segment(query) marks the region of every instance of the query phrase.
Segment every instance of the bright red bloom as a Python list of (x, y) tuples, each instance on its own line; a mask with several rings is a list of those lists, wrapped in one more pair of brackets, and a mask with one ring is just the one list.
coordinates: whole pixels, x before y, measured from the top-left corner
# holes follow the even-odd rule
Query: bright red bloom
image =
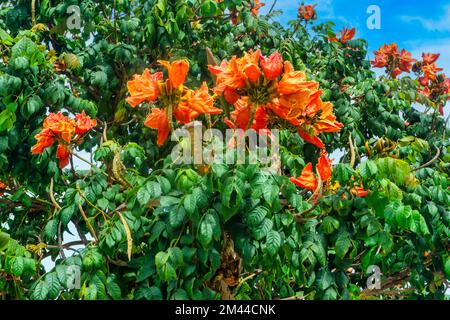
[(166, 109), (152, 108), (151, 113), (147, 117), (144, 123), (144, 125), (150, 128), (158, 130), (157, 143), (160, 146), (164, 144), (168, 137), (170, 132), (169, 125), (169, 121)]
[(81, 135), (89, 131), (98, 124), (96, 119), (91, 119), (90, 116), (86, 116), (84, 111), (81, 112), (83, 113), (75, 115), (76, 121), (76, 133)]
[(153, 74), (150, 73), (149, 69), (146, 68), (142, 75), (134, 75), (132, 80), (128, 81), (127, 85), (130, 96), (126, 99), (129, 104), (134, 107), (143, 102), (148, 101), (153, 101), (157, 99), (159, 95), (159, 89), (158, 91), (157, 81), (161, 80), (163, 76), (162, 72), (157, 72)]
[(427, 64), (431, 64), (437, 61), (437, 60), (440, 56), (440, 54), (426, 53), (422, 53), (422, 57), (424, 64), (429, 65)]
[(59, 160), (59, 168), (63, 169), (63, 168), (69, 164), (70, 151), (66, 145), (59, 143), (57, 149), (56, 156)]
[(276, 51), (273, 53), (268, 57), (261, 56), (261, 67), (263, 71), (265, 78), (269, 80), (276, 80), (281, 73), (283, 69), (283, 63), (281, 55)]

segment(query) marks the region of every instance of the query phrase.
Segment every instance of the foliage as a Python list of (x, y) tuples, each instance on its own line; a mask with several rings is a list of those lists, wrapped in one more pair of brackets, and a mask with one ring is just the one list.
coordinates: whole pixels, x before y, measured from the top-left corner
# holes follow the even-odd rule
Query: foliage
[[(362, 299), (375, 298), (444, 299), (450, 275), (449, 237), (450, 233), (450, 145), (445, 120), (439, 112), (448, 98), (441, 90), (437, 96), (423, 92), (424, 83), (408, 75), (394, 79), (391, 75), (376, 77), (367, 58), (367, 43), (343, 32), (340, 41), (334, 40), (333, 23), (319, 24), (301, 14), (287, 28), (272, 20), (276, 12), (260, 16), (253, 0), (161, 0), (133, 1), (49, 0), (31, 1), (13, 0), (0, 3), (0, 260), (0, 294), (7, 299), (265, 299), (297, 297), (309, 299)], [(320, 187), (309, 191), (293, 184), (289, 178), (300, 176), (309, 162), (316, 166), (323, 151), (302, 139), (293, 128), (281, 123), (280, 144), (281, 174), (267, 173), (261, 164), (176, 165), (170, 155), (174, 142), (157, 145), (157, 131), (142, 125), (154, 104), (146, 102), (133, 109), (127, 102), (127, 82), (146, 68), (161, 72), (158, 60), (174, 61), (184, 59), (190, 63), (185, 85), (199, 89), (204, 80), (211, 89), (216, 83), (207, 66), (258, 49), (267, 57), (276, 51), (311, 81), (318, 82), (323, 103), (331, 102), (341, 131), (319, 133), (329, 155), (340, 149), (342, 155), (328, 180), (319, 182)], [(69, 166), (57, 162), (56, 145), (47, 146), (39, 156), (30, 152), (50, 113), (62, 112), (71, 119), (82, 112), (98, 122), (70, 147)], [(200, 115), (198, 120), (224, 131), (230, 105), (216, 91), (214, 106), (224, 111), (218, 115)], [(384, 280), (381, 290), (366, 290), (367, 268), (378, 264)], [(80, 5), (82, 30), (68, 29), (69, 5)], [(67, 284), (68, 268), (81, 268), (81, 287), (76, 289)], [(76, 231), (79, 241), (65, 243), (62, 235), (67, 231)], [(51, 270), (44, 270), (43, 259), (49, 257), (55, 262)], [(88, 171), (75, 166), (84, 160)], [(424, 112), (419, 111), (418, 104), (428, 106)]]

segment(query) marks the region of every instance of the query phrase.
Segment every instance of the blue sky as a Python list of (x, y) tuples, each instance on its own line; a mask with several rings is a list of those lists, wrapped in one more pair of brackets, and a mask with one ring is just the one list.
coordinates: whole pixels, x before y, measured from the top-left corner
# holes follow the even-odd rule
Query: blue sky
[[(449, 77), (450, 73), (450, 0), (359, 0), (355, 1), (343, 0), (322, 0), (310, 1), (304, 0), (305, 4), (317, 4), (316, 8), (320, 21), (330, 20), (334, 22), (337, 30), (347, 26), (357, 28), (357, 37), (368, 39), (370, 56), (373, 57), (373, 51), (379, 48), (382, 44), (396, 42), (399, 46), (413, 52), (413, 57), (420, 58), (421, 52), (440, 52), (441, 56), (437, 63), (439, 67), (443, 67)], [(303, 0), (278, 0), (275, 9), (283, 10), (283, 15), (276, 19), (284, 23), (295, 18), (297, 14), (297, 9)], [(366, 21), (369, 16), (366, 12), (369, 5), (378, 5), (381, 10), (381, 30), (369, 30), (366, 26)], [(272, 4), (273, 0), (263, 0), (266, 4), (264, 12), (268, 10)]]

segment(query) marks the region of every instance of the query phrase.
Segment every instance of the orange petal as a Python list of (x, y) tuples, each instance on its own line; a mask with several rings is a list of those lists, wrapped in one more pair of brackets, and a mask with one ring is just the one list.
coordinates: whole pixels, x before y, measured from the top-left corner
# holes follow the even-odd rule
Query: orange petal
[(68, 150), (67, 146), (62, 144), (58, 144), (56, 155), (56, 156), (59, 160), (59, 167), (62, 169), (69, 164), (70, 151)]
[(308, 163), (304, 168), (301, 174), (298, 178), (291, 177), (290, 180), (292, 182), (298, 186), (311, 190), (316, 190), (318, 182), (314, 175), (313, 171), (312, 170), (312, 164)]
[(170, 132), (167, 114), (165, 109), (152, 108), (151, 113), (147, 117), (144, 123), (144, 125), (150, 128), (158, 130), (157, 144), (160, 146), (164, 144), (168, 137)]

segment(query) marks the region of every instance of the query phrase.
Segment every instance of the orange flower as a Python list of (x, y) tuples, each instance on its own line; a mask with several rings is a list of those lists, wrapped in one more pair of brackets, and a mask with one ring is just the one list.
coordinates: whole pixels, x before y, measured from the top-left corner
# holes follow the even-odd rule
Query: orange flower
[(297, 178), (292, 177), (291, 176), (290, 181), (299, 186), (306, 189), (313, 190), (313, 191), (317, 189), (317, 186), (318, 182), (315, 176), (314, 175), (312, 168), (312, 163), (308, 163), (304, 168), (302, 171), (301, 175)]
[(200, 114), (218, 114), (222, 112), (222, 110), (217, 108), (213, 107), (214, 99), (210, 96), (208, 92), (208, 88), (205, 81), (202, 85), (198, 90), (191, 91), (193, 90), (187, 90), (186, 95), (181, 99), (186, 101), (185, 102), (181, 102), (180, 105), (184, 104), (188, 108)]
[(371, 61), (372, 67), (381, 68), (385, 67), (387, 65), (388, 61), (388, 56), (384, 53), (379, 51), (375, 51), (375, 60)]
[[(312, 169), (312, 164), (308, 163), (302, 171), (301, 176), (297, 178), (291, 177), (290, 181), (299, 186), (307, 189), (315, 191), (318, 186), (318, 180), (315, 175)], [(332, 170), (331, 165), (331, 161), (328, 157), (327, 152), (322, 152), (317, 164), (316, 169), (319, 175), (322, 182), (325, 182), (330, 179)]]
[(91, 119), (90, 116), (86, 116), (84, 111), (81, 112), (83, 113), (75, 115), (76, 121), (76, 133), (80, 135), (81, 135), (89, 131), (98, 124), (96, 119)]
[(410, 72), (410, 70), (412, 67), (412, 62), (417, 61), (411, 57), (411, 52), (408, 52), (404, 49), (403, 48), (401, 52), (400, 53), (399, 64), (399, 69), (405, 72)]
[(76, 126), (75, 121), (62, 114), (62, 112), (56, 113), (58, 114), (50, 113), (49, 115), (44, 121), (43, 128), (49, 129), (55, 134), (60, 135), (62, 139), (68, 143), (70, 143), (72, 138), (76, 131)]
[(436, 78), (436, 73), (443, 70), (442, 68), (437, 68), (435, 63), (431, 63), (433, 64), (430, 64), (422, 66), (422, 71), (424, 72), (424, 76), (428, 79), (432, 81), (434, 81)]
[(276, 51), (273, 53), (268, 57), (261, 56), (261, 67), (264, 73), (265, 78), (269, 80), (276, 80), (281, 73), (283, 68), (283, 63), (281, 55)]
[(223, 92), (223, 94), (225, 99), (229, 104), (233, 104), (237, 102), (240, 97), (236, 90), (228, 87), (227, 86)]
[(182, 124), (187, 124), (189, 123), (199, 116), (201, 114), (195, 111), (194, 111), (185, 104), (179, 104), (175, 109), (173, 112), (173, 115), (177, 120), (179, 122)]
[(341, 37), (340, 41), (343, 43), (345, 43), (345, 42), (353, 39), (355, 35), (356, 30), (355, 29), (355, 28), (350, 29), (346, 28), (344, 28), (344, 29), (340, 31), (341, 35)]
[(248, 97), (244, 97), (235, 102), (235, 110), (230, 114), (232, 122), (230, 119), (225, 119), (226, 124), (233, 129), (241, 129), (245, 130), (249, 127), (249, 123), (253, 113), (254, 113), (252, 125), (251, 123), (250, 127), (252, 130), (258, 131), (267, 128), (269, 118), (263, 107), (258, 106), (255, 112), (255, 106), (251, 104), (248, 104)]
[(151, 113), (147, 117), (144, 123), (144, 125), (150, 128), (158, 130), (157, 143), (160, 146), (164, 144), (168, 137), (170, 132), (169, 125), (169, 121), (166, 110), (161, 109), (157, 108), (152, 108)]
[(259, 3), (259, 0), (254, 0), (254, 4), (252, 8), (251, 9), (251, 13), (256, 16), (257, 14), (258, 16), (259, 10), (260, 8), (266, 5), (264, 4), (266, 3)]
[(45, 149), (51, 146), (54, 142), (54, 136), (53, 132), (49, 129), (43, 129), (41, 132), (34, 136), (36, 137), (37, 142), (31, 149), (32, 154), (39, 154), (43, 153), (44, 149)]
[(0, 182), (0, 197), (4, 195), (4, 192), (7, 186), (6, 185), (6, 184), (1, 181)]
[(299, 7), (298, 11), (298, 15), (304, 19), (306, 20), (310, 20), (314, 18), (315, 18), (316, 14), (315, 7), (318, 5), (316, 4), (314, 5), (303, 5)]
[(294, 71), (292, 64), (287, 61), (284, 64), (284, 73), (279, 83), (277, 88), (279, 93), (287, 95), (297, 93), (300, 91), (313, 90), (318, 90), (318, 83), (314, 81), (306, 81), (306, 76), (304, 72), (300, 71)]
[(189, 69), (189, 63), (187, 60), (183, 59), (184, 60), (178, 60), (174, 61), (171, 63), (167, 61), (161, 60), (157, 61), (166, 68), (168, 72), (168, 77), (174, 88), (178, 88), (179, 87), (185, 82)]
[(346, 26), (344, 29), (339, 31), (341, 33), (341, 37), (339, 39), (336, 37), (332, 37), (328, 39), (331, 41), (344, 43), (346, 42), (353, 39), (354, 36), (356, 31), (355, 28), (349, 29)]
[(146, 68), (142, 75), (134, 75), (132, 80), (128, 81), (127, 85), (130, 96), (126, 100), (131, 106), (135, 107), (139, 104), (146, 101), (153, 101), (157, 99), (159, 95), (159, 89), (158, 91), (157, 81), (161, 80), (163, 76), (162, 72), (157, 72), (151, 75), (149, 69)]
[(436, 62), (440, 55), (441, 54), (426, 53), (422, 53), (422, 57), (424, 64), (429, 65), (427, 64), (431, 64), (435, 62)]
[(59, 160), (59, 167), (62, 169), (69, 164), (70, 151), (69, 150), (67, 146), (63, 144), (58, 144), (56, 155), (56, 156)]
[(240, 70), (237, 61), (237, 57), (233, 56), (230, 62), (223, 61), (220, 66), (208, 66), (211, 73), (217, 76), (216, 85), (214, 91), (218, 94), (222, 94), (226, 88), (235, 89), (233, 90), (245, 88), (246, 82), (246, 77), (244, 73)]
[(298, 132), (299, 136), (305, 141), (314, 145), (320, 149), (324, 149), (325, 147), (325, 146), (321, 139), (316, 136), (314, 137), (311, 136), (303, 130), (299, 128)]
[(325, 150), (325, 152), (323, 152), (318, 161), (317, 168), (317, 170), (323, 182), (327, 181), (331, 176), (332, 169), (331, 168), (332, 159), (331, 161), (328, 157), (328, 154)]

